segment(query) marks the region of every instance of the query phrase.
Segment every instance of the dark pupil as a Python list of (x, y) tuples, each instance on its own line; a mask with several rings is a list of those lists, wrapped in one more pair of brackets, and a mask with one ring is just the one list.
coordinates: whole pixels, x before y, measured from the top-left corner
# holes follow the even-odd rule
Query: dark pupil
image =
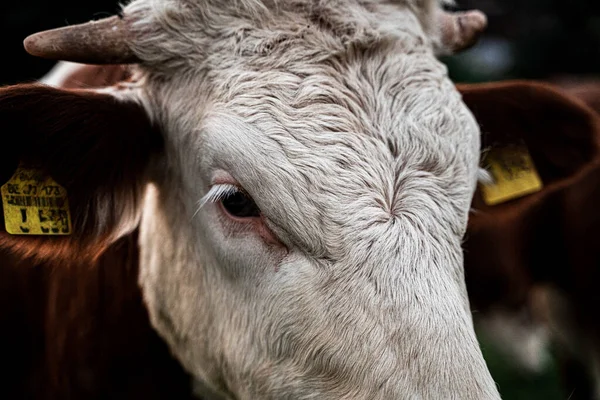
[(239, 192), (232, 194), (222, 200), (222, 203), (227, 212), (236, 217), (244, 218), (251, 217), (256, 217), (260, 215), (260, 211), (257, 206), (252, 199), (243, 193)]

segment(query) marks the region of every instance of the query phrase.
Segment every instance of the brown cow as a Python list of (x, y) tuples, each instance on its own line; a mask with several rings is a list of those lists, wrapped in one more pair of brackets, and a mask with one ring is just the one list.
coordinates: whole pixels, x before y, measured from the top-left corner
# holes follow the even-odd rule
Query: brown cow
[[(32, 246), (20, 237), (8, 235), (4, 230), (4, 212), (0, 216), (0, 324), (3, 328), (2, 334), (4, 370), (2, 384), (3, 399), (192, 399), (191, 380), (171, 355), (166, 345), (151, 327), (137, 282), (139, 257), (136, 231), (123, 237), (108, 248), (97, 242), (87, 244), (62, 241), (56, 238), (40, 239)], [(128, 78), (127, 70), (120, 66), (68, 66), (62, 63), (60, 71), (54, 70), (42, 79), (46, 83), (72, 88), (85, 87), (101, 87)], [(98, 122), (108, 128), (118, 127), (118, 131), (106, 130), (106, 134), (134, 133), (130, 127), (136, 125), (135, 113), (114, 115), (99, 111)], [(11, 150), (0, 162), (0, 180), (4, 183), (9, 179), (16, 166), (16, 159), (11, 159)], [(127, 165), (121, 165), (121, 171), (100, 171), (94, 174), (96, 179), (107, 179), (106, 174), (111, 172), (126, 178)], [(96, 146), (94, 154), (98, 157), (116, 156), (113, 149)], [(85, 105), (66, 98), (63, 102), (76, 110), (86, 111)], [(20, 104), (4, 101), (2, 106), (11, 108), (18, 117)], [(67, 154), (87, 150), (74, 142), (73, 149), (63, 149)], [(79, 201), (88, 189), (83, 188), (72, 200)], [(5, 140), (6, 149), (17, 140)], [(22, 133), (5, 131), (5, 137)], [(60, 115), (60, 104), (55, 111)]]
[[(546, 345), (546, 329), (550, 330), (551, 340), (557, 345), (565, 372), (567, 389), (572, 398), (590, 399), (600, 395), (600, 388), (592, 386), (584, 377), (590, 372), (597, 385), (600, 377), (600, 320), (597, 310), (600, 305), (600, 294), (596, 287), (600, 277), (599, 261), (600, 217), (597, 206), (600, 193), (600, 116), (574, 97), (547, 85), (522, 83), (516, 92), (513, 83), (496, 83), (483, 85), (459, 85), (465, 100), (481, 124), (484, 146), (500, 146), (524, 140), (545, 186), (541, 191), (501, 204), (490, 206), (484, 203), (480, 189), (475, 196), (465, 246), (466, 279), (475, 319), (479, 325), (501, 341), (510, 355), (520, 357), (519, 362), (530, 369), (540, 368)], [(544, 99), (546, 112), (540, 113), (540, 98)], [(584, 101), (592, 105), (591, 97), (585, 97)]]
[(584, 79), (565, 78), (561, 79), (552, 80), (552, 83), (558, 86), (563, 90), (575, 97), (576, 97), (585, 103), (597, 112), (600, 113), (600, 79), (586, 78)]
[(190, 380), (151, 327), (137, 284), (138, 263), (137, 234), (132, 234), (120, 240), (95, 260), (75, 256), (55, 261), (38, 262), (4, 249), (0, 251), (0, 324), (3, 328), (3, 397), (10, 399), (191, 399)]

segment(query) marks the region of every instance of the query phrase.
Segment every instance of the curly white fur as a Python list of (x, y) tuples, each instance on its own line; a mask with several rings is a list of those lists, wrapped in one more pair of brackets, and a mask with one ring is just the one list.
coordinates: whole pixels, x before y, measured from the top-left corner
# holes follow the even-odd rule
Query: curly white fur
[[(137, 70), (141, 78), (117, 96), (141, 102), (165, 135), (165, 154), (151, 166), (155, 182), (148, 190), (141, 223), (141, 282), (153, 325), (205, 392), (227, 399), (499, 399), (498, 391), (487, 369), (475, 337), (463, 276), (461, 243), (478, 174), (480, 130), (435, 54), (431, 38), (437, 2), (430, 0), (262, 0), (135, 0), (122, 11), (135, 29), (130, 45), (142, 62)], [(208, 193), (214, 173), (228, 173), (244, 187), (262, 210), (265, 224), (281, 242), (279, 246), (264, 242), (256, 232), (225, 221), (214, 203), (198, 209), (198, 201)]]

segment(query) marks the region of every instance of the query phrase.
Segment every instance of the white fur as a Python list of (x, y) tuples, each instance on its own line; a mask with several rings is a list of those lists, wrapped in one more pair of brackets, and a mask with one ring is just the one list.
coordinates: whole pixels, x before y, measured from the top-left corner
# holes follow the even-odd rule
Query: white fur
[[(141, 284), (153, 325), (203, 390), (223, 399), (499, 399), (498, 391), (488, 371), (475, 336), (463, 275), (461, 243), (478, 174), (480, 140), (477, 125), (432, 49), (430, 34), (436, 2), (429, 0), (380, 1), (372, 0), (327, 1), (313, 0), (136, 0), (124, 9), (124, 16), (134, 25), (133, 50), (142, 60), (139, 85), (119, 96), (137, 98), (163, 130), (166, 144), (164, 158), (151, 166), (154, 182), (147, 192), (141, 223)], [(198, 210), (198, 200), (208, 195), (214, 172), (223, 170), (235, 178), (260, 206), (266, 225), (282, 244), (267, 243), (256, 230), (227, 220), (210, 201)]]

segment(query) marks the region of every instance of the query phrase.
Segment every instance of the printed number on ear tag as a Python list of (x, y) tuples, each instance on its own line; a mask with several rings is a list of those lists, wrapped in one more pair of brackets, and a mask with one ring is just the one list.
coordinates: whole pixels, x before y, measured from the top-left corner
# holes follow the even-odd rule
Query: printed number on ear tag
[(7, 183), (0, 188), (4, 211), (5, 226), (7, 233), (15, 235), (70, 235), (72, 231), (71, 218), (66, 190), (51, 178), (38, 169), (19, 167), (15, 173)]
[(486, 155), (484, 159), (484, 166), (492, 176), (494, 183), (490, 184), (481, 184), (482, 195), (487, 205), (494, 205), (527, 195), (538, 191), (542, 189), (543, 185), (533, 162), (527, 148), (523, 145), (517, 146), (510, 146), (499, 148), (492, 148)]

